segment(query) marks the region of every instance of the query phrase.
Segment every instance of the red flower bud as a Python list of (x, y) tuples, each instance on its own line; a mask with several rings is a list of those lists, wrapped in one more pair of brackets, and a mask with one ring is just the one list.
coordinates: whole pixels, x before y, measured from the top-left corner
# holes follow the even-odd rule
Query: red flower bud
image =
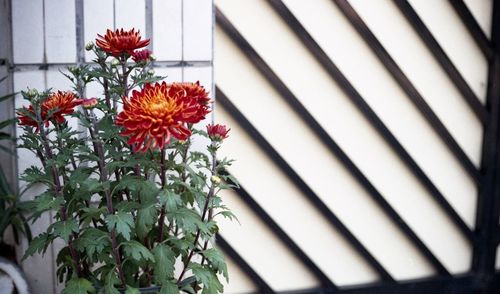
[(136, 62), (146, 61), (149, 60), (152, 52), (151, 51), (147, 49), (142, 49), (144, 50), (138, 50), (134, 51), (132, 55), (132, 59)]
[(84, 99), (82, 102), (82, 107), (86, 108), (87, 109), (91, 109), (95, 107), (97, 105), (98, 101), (96, 98), (90, 98), (88, 99)]
[(212, 141), (221, 141), (224, 139), (228, 138), (228, 133), (230, 130), (225, 125), (215, 124), (217, 125), (210, 124), (206, 126), (208, 135)]

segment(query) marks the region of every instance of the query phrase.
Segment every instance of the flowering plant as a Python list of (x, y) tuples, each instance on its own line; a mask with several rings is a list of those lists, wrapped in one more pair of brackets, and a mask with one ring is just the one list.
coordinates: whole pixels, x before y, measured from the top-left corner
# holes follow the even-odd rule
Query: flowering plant
[[(26, 252), (25, 257), (38, 252), (43, 254), (50, 244), (59, 237), (65, 241), (65, 247), (57, 254), (58, 279), (65, 282), (64, 293), (139, 293), (143, 291), (165, 293), (219, 293), (223, 291), (219, 276), (227, 277), (226, 265), (222, 253), (210, 243), (218, 231), (217, 216), (235, 218), (222, 202), (218, 192), (232, 187), (226, 183), (227, 177), (222, 171), (232, 162), (226, 159), (216, 160), (216, 153), (229, 131), (222, 125), (207, 125), (206, 130), (195, 128), (211, 111), (211, 101), (206, 90), (198, 83), (165, 83), (148, 69), (154, 58), (147, 49), (141, 49), (149, 44), (149, 40), (142, 40), (138, 31), (121, 29), (98, 36), (95, 43), (90, 43), (85, 47), (96, 54), (95, 64), (69, 68), (67, 76), (74, 84), (74, 91), (53, 91), (39, 92), (33, 89), (21, 93), (30, 104), (18, 110), (18, 121), (23, 130), (20, 147), (32, 150), (41, 162), (41, 167), (33, 166), (25, 170), (22, 179), (30, 185), (39, 184), (46, 186), (46, 191), (34, 199), (31, 204), (33, 222), (45, 211), (55, 210), (55, 221), (41, 234), (34, 238)], [(103, 88), (102, 98), (85, 98), (86, 85), (92, 82), (98, 82)], [(193, 141), (208, 137), (206, 152), (193, 151), (191, 147)]]

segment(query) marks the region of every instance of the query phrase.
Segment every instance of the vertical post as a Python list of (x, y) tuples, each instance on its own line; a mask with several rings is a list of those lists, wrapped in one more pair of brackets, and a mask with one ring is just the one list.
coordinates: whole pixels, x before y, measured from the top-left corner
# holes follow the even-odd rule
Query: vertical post
[[(11, 67), (13, 63), (12, 44), (11, 0), (0, 0), (0, 37), (2, 41), (0, 43), (0, 79), (8, 77), (0, 83), (0, 96), (12, 93), (13, 91), (13, 81)], [(7, 179), (13, 188), (17, 187), (17, 166), (15, 156), (0, 151), (0, 166), (6, 174)], [(0, 109), (0, 121), (13, 118), (15, 114), (15, 104), (14, 99), (2, 102)], [(13, 142), (5, 141), (1, 144), (15, 152), (15, 146)], [(10, 134), (15, 135), (15, 126), (9, 126), (1, 130)]]
[(76, 55), (77, 64), (82, 65), (85, 61), (85, 44), (84, 35), (85, 37), (84, 30), (84, 4), (83, 0), (75, 0), (75, 19), (76, 25), (75, 23), (76, 32), (75, 37), (76, 35), (76, 51), (77, 57)]
[(493, 6), (492, 35), (491, 39), (494, 53), (489, 62), (488, 87), (487, 94), (487, 108), (490, 113), (490, 119), (485, 128), (483, 143), (481, 170), (484, 176), (479, 194), (478, 200), (476, 220), (476, 228), (477, 238), (474, 247), (472, 266), (472, 270), (478, 279), (482, 286), (488, 286), (494, 276), (495, 270), (496, 249), (498, 244), (500, 197), (500, 0), (495, 0)]

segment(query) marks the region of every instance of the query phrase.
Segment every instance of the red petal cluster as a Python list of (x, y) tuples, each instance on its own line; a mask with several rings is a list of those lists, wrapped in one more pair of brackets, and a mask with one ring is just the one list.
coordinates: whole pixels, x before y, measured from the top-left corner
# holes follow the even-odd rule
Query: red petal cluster
[(91, 109), (95, 107), (98, 103), (98, 102), (97, 98), (90, 98), (82, 100), (82, 107), (86, 108), (87, 109)]
[(215, 124), (217, 125), (210, 124), (206, 126), (208, 135), (212, 141), (221, 141), (224, 139), (228, 138), (228, 132), (232, 129), (228, 129), (225, 125)]
[(149, 45), (150, 41), (149, 39), (141, 40), (140, 32), (133, 29), (125, 32), (123, 28), (115, 31), (108, 30), (104, 36), (98, 34), (98, 38), (96, 40), (96, 45), (106, 52), (114, 56), (118, 56), (124, 53), (127, 53), (133, 56), (134, 50)]
[(209, 105), (210, 100), (207, 93), (204, 88), (197, 83), (175, 83), (169, 84), (162, 82), (163, 83), (148, 84), (140, 91), (133, 91), (131, 98), (124, 98), (124, 107), (123, 111), (119, 113), (116, 120), (116, 124), (124, 128), (122, 135), (129, 137), (128, 143), (134, 145), (134, 151), (146, 152), (150, 147), (154, 149), (158, 148), (162, 148), (169, 143), (171, 135), (179, 140), (186, 140), (191, 135), (191, 131), (186, 126), (187, 123), (196, 123), (202, 120), (210, 112)]
[[(82, 103), (83, 99), (77, 99), (74, 93), (67, 91), (65, 92), (59, 91), (52, 94), (43, 101), (41, 105), (41, 118), (43, 123), (47, 126), (49, 125), (49, 121), (54, 121), (57, 123), (64, 123), (65, 121), (64, 116), (74, 113), (74, 108)], [(38, 130), (38, 126), (37, 122), (30, 117), (18, 111), (19, 124), (34, 127)], [(30, 113), (35, 117), (35, 111), (31, 105), (27, 108), (22, 108), (26, 111)]]
[(142, 49), (144, 50), (138, 50), (134, 51), (132, 55), (132, 59), (136, 62), (146, 61), (149, 60), (150, 57), (152, 52), (151, 51), (147, 49)]

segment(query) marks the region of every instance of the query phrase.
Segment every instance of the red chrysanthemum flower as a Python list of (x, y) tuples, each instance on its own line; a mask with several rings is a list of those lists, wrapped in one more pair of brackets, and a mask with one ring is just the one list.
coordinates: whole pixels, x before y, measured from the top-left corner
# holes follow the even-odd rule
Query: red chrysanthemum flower
[(144, 50), (138, 50), (134, 51), (132, 55), (132, 59), (136, 62), (146, 61), (149, 60), (150, 57), (152, 52), (151, 51), (147, 49), (142, 49)]
[(141, 40), (140, 32), (133, 29), (125, 32), (123, 28), (113, 31), (108, 29), (104, 36), (98, 34), (98, 38), (96, 40), (96, 45), (106, 52), (114, 56), (118, 56), (124, 53), (129, 53), (127, 54), (133, 55), (134, 50), (144, 47), (150, 44), (150, 39)]
[(228, 132), (232, 129), (228, 129), (225, 125), (215, 124), (217, 125), (210, 124), (206, 126), (207, 130), (207, 133), (211, 140), (216, 141), (221, 141), (227, 138), (228, 138)]
[(123, 127), (122, 136), (130, 136), (128, 143), (134, 145), (134, 151), (146, 152), (149, 148), (162, 148), (169, 143), (171, 135), (179, 140), (186, 140), (191, 135), (191, 131), (186, 126), (187, 123), (196, 123), (202, 120), (210, 111), (208, 104), (210, 100), (207, 93), (204, 88), (197, 83), (176, 83), (168, 84), (164, 82), (162, 83), (148, 84), (140, 91), (133, 91), (131, 98), (125, 97), (123, 101), (124, 105), (123, 111), (118, 114), (116, 124)]
[[(77, 99), (74, 93), (67, 91), (65, 92), (59, 91), (52, 94), (43, 101), (41, 105), (41, 116), (42, 122), (48, 127), (50, 121), (54, 121), (60, 124), (65, 122), (64, 116), (74, 113), (74, 108), (82, 103), (83, 99)], [(35, 116), (35, 111), (31, 105), (27, 108), (23, 107), (23, 111), (18, 113), (19, 124), (34, 127), (38, 129), (38, 123), (31, 117), (23, 113), (24, 112), (28, 112)]]

